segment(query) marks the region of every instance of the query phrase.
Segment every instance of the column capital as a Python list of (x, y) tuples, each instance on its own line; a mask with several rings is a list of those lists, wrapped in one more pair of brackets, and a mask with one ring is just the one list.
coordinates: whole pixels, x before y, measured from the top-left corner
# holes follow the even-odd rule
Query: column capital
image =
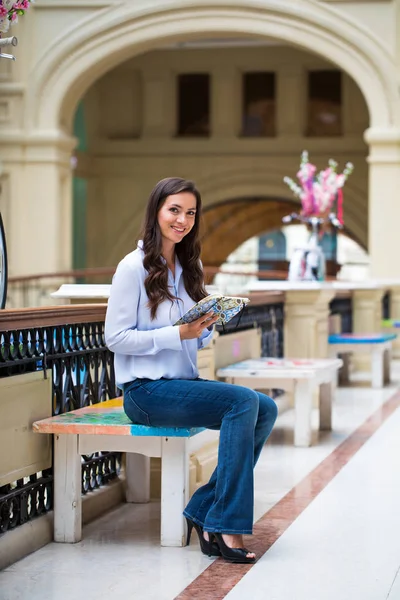
[(316, 308), (327, 307), (336, 294), (336, 290), (332, 289), (308, 290), (291, 290), (285, 292), (285, 306), (293, 305), (292, 309), (295, 314), (298, 311), (304, 313), (304, 311), (314, 313)]
[(361, 304), (367, 302), (380, 302), (385, 294), (386, 292), (385, 288), (381, 288), (369, 289), (363, 289), (353, 290), (352, 294), (353, 300)]
[(372, 127), (365, 130), (364, 134), (364, 138), (365, 142), (371, 145), (375, 144), (386, 145), (395, 145), (400, 143), (400, 127)]
[(70, 168), (71, 155), (74, 149), (77, 145), (77, 138), (66, 134), (60, 130), (38, 130), (37, 132), (31, 133), (25, 133), (21, 131), (3, 132), (0, 135), (0, 143), (5, 149), (2, 160), (3, 165), (12, 164), (45, 163), (56, 163), (68, 169)]
[(367, 160), (369, 163), (392, 164), (400, 164), (400, 128), (378, 128), (376, 127), (367, 129), (364, 133), (364, 139), (369, 146), (370, 152)]
[(328, 354), (328, 319), (330, 311), (329, 304), (335, 294), (335, 289), (306, 290), (295, 290), (285, 291), (284, 352), (285, 357), (312, 358), (326, 358)]

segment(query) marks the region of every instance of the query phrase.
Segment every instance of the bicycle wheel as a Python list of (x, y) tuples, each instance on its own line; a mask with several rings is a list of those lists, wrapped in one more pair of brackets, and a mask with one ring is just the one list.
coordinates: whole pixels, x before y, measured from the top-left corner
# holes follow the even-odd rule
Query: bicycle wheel
[(7, 296), (8, 270), (7, 254), (5, 234), (3, 222), (2, 217), (0, 212), (0, 309), (5, 308)]

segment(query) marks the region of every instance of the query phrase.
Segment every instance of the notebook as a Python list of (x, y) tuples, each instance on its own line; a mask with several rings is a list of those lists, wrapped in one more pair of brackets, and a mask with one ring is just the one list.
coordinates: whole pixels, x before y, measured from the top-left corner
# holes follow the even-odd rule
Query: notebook
[(211, 311), (219, 315), (219, 317), (216, 323), (219, 324), (226, 324), (246, 306), (249, 302), (249, 298), (225, 296), (218, 294), (206, 296), (185, 313), (174, 325), (180, 325), (192, 322)]

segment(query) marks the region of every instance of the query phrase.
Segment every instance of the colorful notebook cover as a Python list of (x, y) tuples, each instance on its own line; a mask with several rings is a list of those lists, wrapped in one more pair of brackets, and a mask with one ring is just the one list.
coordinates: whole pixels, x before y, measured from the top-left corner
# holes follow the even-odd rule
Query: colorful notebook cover
[(182, 316), (174, 325), (180, 325), (191, 322), (199, 318), (203, 315), (211, 311), (219, 315), (219, 319), (217, 320), (217, 324), (224, 324), (228, 322), (244, 308), (249, 302), (248, 298), (224, 296), (222, 295), (214, 294), (206, 297), (201, 300)]

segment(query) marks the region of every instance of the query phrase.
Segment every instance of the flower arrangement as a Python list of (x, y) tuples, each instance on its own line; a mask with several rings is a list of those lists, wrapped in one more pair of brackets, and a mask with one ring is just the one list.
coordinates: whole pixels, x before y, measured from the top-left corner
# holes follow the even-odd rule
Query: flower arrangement
[(301, 185), (299, 185), (290, 178), (285, 176), (284, 181), (290, 188), (294, 194), (301, 200), (302, 208), (299, 218), (304, 221), (308, 221), (313, 217), (320, 219), (323, 222), (329, 219), (335, 226), (343, 226), (343, 196), (342, 189), (348, 177), (353, 172), (353, 167), (352, 163), (346, 163), (343, 173), (339, 174), (336, 171), (338, 163), (330, 158), (328, 168), (316, 174), (316, 166), (309, 162), (308, 152), (304, 150), (301, 157), (300, 170), (296, 173)]
[(11, 24), (17, 22), (19, 16), (24, 15), (25, 11), (28, 9), (31, 2), (34, 2), (34, 0), (21, 0), (17, 1), (13, 0), (0, 0), (0, 38), (2, 33), (7, 33)]

